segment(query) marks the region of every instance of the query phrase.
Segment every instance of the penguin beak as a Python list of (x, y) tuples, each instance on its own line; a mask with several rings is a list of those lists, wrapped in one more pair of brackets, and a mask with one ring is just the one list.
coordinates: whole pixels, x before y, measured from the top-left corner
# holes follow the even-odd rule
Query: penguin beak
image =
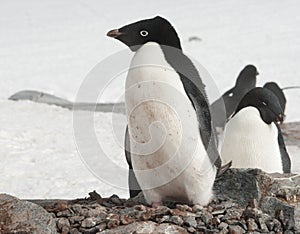
[(278, 121), (281, 125), (283, 123), (285, 116), (284, 114), (279, 114), (277, 119), (277, 123)]
[(119, 36), (125, 34), (121, 32), (120, 33), (119, 29), (112, 29), (114, 30), (110, 30), (107, 34), (107, 36), (114, 38), (117, 38)]
[(259, 74), (258, 70), (256, 73), (256, 76), (260, 75)]

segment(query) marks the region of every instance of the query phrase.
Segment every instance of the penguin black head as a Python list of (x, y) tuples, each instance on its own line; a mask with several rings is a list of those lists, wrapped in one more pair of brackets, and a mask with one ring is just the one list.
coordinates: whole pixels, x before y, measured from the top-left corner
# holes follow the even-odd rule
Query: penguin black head
[(273, 82), (270, 82), (266, 83), (263, 87), (268, 89), (272, 91), (277, 97), (281, 106), (282, 110), (285, 111), (286, 103), (286, 98), (282, 90), (277, 83)]
[(132, 51), (136, 51), (139, 47), (148, 42), (155, 42), (159, 44), (174, 47), (181, 50), (181, 46), (180, 41), (176, 32), (172, 25), (165, 19), (159, 16), (149, 19), (142, 20), (122, 27), (121, 28), (112, 30), (107, 33), (107, 36), (112, 37), (122, 42), (128, 46)]
[(267, 89), (259, 87), (258, 87), (249, 91), (243, 98), (239, 104), (235, 113), (236, 114), (237, 113), (242, 109), (251, 106), (256, 108), (259, 110), (261, 118), (265, 123), (270, 124), (273, 122), (283, 122), (284, 116), (284, 114), (279, 102), (279, 101), (275, 94), (271, 91)]
[(245, 86), (249, 83), (254, 83), (254, 88), (256, 84), (256, 76), (260, 75), (259, 74), (257, 68), (253, 65), (247, 65), (240, 73), (237, 79), (236, 86), (240, 86), (241, 85)]

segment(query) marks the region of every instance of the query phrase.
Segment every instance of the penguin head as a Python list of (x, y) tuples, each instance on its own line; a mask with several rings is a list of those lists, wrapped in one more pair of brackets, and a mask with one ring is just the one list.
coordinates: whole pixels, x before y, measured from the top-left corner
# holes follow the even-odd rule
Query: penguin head
[[(251, 89), (255, 87), (256, 85), (256, 76), (260, 75), (256, 67), (255, 66), (250, 64), (250, 65), (245, 66), (245, 67), (240, 73), (238, 77), (236, 82), (236, 86), (242, 86), (251, 88)], [(254, 87), (249, 87), (249, 86), (253, 86)]]
[(249, 91), (243, 98), (239, 104), (235, 113), (235, 114), (239, 112), (241, 109), (249, 107), (249, 106), (257, 108), (263, 121), (267, 124), (271, 124), (273, 122), (278, 122), (282, 123), (284, 119), (284, 114), (279, 102), (279, 101), (275, 94), (271, 91), (265, 88), (258, 87)]
[(277, 97), (281, 106), (282, 110), (285, 111), (286, 103), (286, 98), (282, 90), (276, 82), (267, 82), (263, 87), (272, 91)]
[(135, 22), (117, 29), (114, 29), (108, 32), (106, 36), (112, 37), (122, 42), (129, 47), (132, 51), (136, 51), (138, 49), (144, 44), (148, 42), (155, 42), (159, 44), (174, 47), (181, 50), (180, 41), (176, 32), (172, 25), (165, 19), (157, 15), (156, 17)]

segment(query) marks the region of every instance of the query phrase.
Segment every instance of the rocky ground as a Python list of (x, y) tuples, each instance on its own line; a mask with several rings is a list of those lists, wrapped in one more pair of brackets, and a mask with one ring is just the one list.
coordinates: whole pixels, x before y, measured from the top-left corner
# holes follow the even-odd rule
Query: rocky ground
[(229, 169), (223, 177), (216, 181), (214, 188), (216, 196), (214, 200), (207, 206), (168, 203), (156, 208), (151, 208), (145, 204), (142, 194), (133, 199), (121, 199), (115, 195), (108, 198), (103, 198), (95, 191), (90, 193), (88, 198), (72, 200), (39, 200), (23, 201), (5, 194), (0, 195), (0, 233), (69, 233), (73, 234), (84, 233), (164, 233), (229, 233), (233, 234), (246, 233), (300, 233), (300, 175), (290, 174), (283, 175), (277, 174), (268, 174), (256, 169)]
[[(256, 169), (230, 169), (220, 178), (216, 180), (214, 188), (216, 198), (207, 206), (168, 203), (156, 208), (149, 207), (144, 200), (142, 194), (133, 199), (120, 199), (116, 194), (108, 198), (103, 198), (96, 192), (91, 192), (88, 198), (72, 200), (38, 200), (24, 201), (5, 194), (0, 194), (0, 233), (62, 233), (67, 234), (94, 233), (228, 233), (232, 234), (247, 233), (300, 233), (300, 175), (294, 174), (268, 174)], [(283, 130), (288, 145), (300, 145), (299, 124), (294, 123), (283, 126)]]

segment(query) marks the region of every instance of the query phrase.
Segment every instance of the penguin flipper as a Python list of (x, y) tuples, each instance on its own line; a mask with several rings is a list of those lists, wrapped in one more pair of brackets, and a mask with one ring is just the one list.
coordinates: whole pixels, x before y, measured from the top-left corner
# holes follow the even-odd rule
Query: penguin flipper
[[(213, 122), (212, 122), (210, 110), (208, 101), (205, 95), (205, 93), (202, 93), (199, 89), (196, 94), (192, 93), (188, 93), (188, 95), (195, 109), (199, 123), (199, 129), (201, 138), (204, 146), (210, 159), (211, 163), (217, 167), (218, 169), (220, 168), (222, 163), (221, 158), (217, 149), (217, 136)], [(186, 90), (194, 90), (197, 88), (195, 87), (191, 88)], [(187, 82), (190, 83), (188, 84), (193, 86), (192, 82)], [(187, 83), (186, 81), (185, 85), (186, 87)]]
[(285, 145), (284, 139), (282, 134), (281, 129), (278, 123), (275, 123), (278, 130), (278, 142), (281, 155), (282, 165), (284, 174), (285, 173), (291, 173), (291, 161)]
[(129, 168), (129, 173), (128, 180), (129, 188), (130, 198), (132, 198), (138, 195), (141, 191), (141, 189), (137, 181), (134, 171), (132, 167), (131, 157), (130, 148), (130, 138), (128, 130), (128, 126), (126, 126), (125, 139), (125, 152), (126, 160), (128, 164)]

